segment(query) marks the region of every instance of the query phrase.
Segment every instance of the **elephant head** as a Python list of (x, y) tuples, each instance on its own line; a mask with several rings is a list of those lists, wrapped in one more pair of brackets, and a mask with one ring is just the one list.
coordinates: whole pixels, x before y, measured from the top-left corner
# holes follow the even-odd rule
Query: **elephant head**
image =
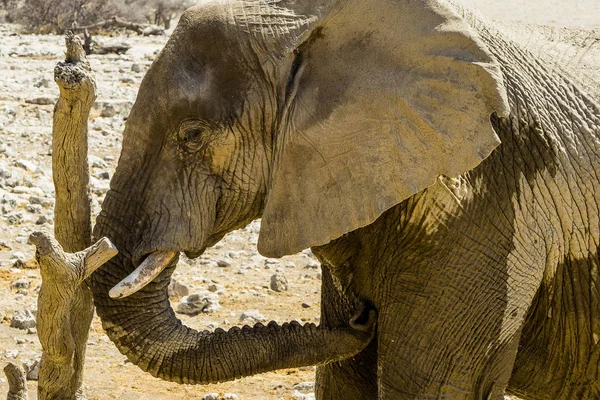
[(96, 272), (91, 281), (99, 316), (109, 336), (134, 363), (164, 379), (188, 383), (214, 382), (279, 368), (326, 362), (351, 355), (363, 349), (371, 336), (357, 318), (346, 327), (320, 327), (289, 324), (199, 333), (182, 325), (168, 304), (167, 287), (180, 251), (194, 258), (229, 232), (263, 216), (258, 247), (263, 256), (280, 256), (325, 243), (375, 220), (382, 212), (432, 184), (440, 174), (455, 176), (476, 166), (500, 143), (490, 123), (491, 113), (506, 114), (507, 102), (499, 67), (485, 47), (455, 12), (442, 1), (295, 1), (250, 0), (215, 3), (186, 10), (174, 33), (145, 76), (125, 127), (122, 153), (94, 233), (110, 237), (121, 251), (118, 257)]

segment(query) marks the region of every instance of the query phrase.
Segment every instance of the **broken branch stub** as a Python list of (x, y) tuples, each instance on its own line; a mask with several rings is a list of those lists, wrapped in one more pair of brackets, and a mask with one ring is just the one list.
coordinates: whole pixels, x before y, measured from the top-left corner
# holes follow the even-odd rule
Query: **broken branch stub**
[(11, 362), (4, 367), (4, 372), (7, 378), (9, 389), (7, 400), (28, 400), (28, 397), (26, 381), (26, 374), (24, 370), (19, 366)]
[(38, 299), (37, 329), (40, 342), (43, 348), (38, 386), (38, 398), (43, 399), (74, 399), (83, 398), (81, 394), (82, 373), (78, 368), (82, 368), (85, 347), (81, 348), (81, 337), (85, 335), (86, 339), (93, 313), (93, 304), (79, 292), (89, 290), (84, 283), (85, 279), (99, 267), (118, 253), (114, 245), (107, 239), (103, 238), (95, 244), (84, 250), (73, 254), (65, 252), (59, 243), (48, 233), (36, 232), (30, 235), (30, 240), (37, 247), (36, 258), (40, 266), (42, 285)]

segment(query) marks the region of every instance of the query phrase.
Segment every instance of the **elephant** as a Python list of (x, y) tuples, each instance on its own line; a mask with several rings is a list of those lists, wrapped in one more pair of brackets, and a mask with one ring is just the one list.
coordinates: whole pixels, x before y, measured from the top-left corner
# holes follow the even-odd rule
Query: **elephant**
[[(505, 392), (526, 399), (600, 399), (599, 184), (600, 108), (572, 79), (507, 38), (490, 23), (446, 0), (232, 0), (211, 2), (188, 9), (144, 77), (124, 129), (122, 151), (94, 230), (95, 237), (108, 236), (121, 253), (94, 273), (89, 282), (104, 330), (122, 353), (143, 370), (168, 381), (199, 384), (224, 381), (280, 368), (317, 365), (316, 396), (321, 399), (503, 399)], [(257, 250), (266, 257), (281, 257), (310, 247), (323, 266), (320, 325), (288, 323), (199, 332), (182, 325), (169, 305), (167, 287), (181, 252), (194, 259), (229, 232), (262, 217)]]

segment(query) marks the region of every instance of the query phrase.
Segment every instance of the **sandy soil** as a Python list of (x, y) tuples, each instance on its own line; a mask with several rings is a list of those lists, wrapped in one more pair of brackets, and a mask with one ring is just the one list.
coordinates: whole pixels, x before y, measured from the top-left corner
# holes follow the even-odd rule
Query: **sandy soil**
[[(23, 310), (35, 311), (40, 282), (39, 270), (15, 268), (15, 261), (32, 259), (34, 250), (26, 239), (33, 230), (52, 229), (53, 191), (51, 173), (50, 140), (52, 110), (58, 91), (51, 79), (53, 67), (63, 54), (62, 37), (18, 35), (14, 26), (0, 24), (0, 367), (10, 360), (19, 362), (39, 357), (40, 347), (36, 335), (10, 327), (12, 316)], [(217, 293), (221, 309), (192, 317), (180, 315), (185, 324), (198, 329), (228, 328), (242, 323), (239, 318), (245, 311), (258, 310), (266, 320), (287, 321), (294, 319), (319, 323), (320, 269), (309, 251), (279, 260), (264, 259), (255, 249), (259, 224), (253, 223), (245, 229), (232, 233), (198, 260), (182, 260), (173, 277), (194, 293), (206, 291), (211, 286)], [(86, 390), (90, 399), (202, 399), (207, 393), (234, 394), (241, 399), (311, 399), (311, 385), (294, 385), (314, 381), (314, 368), (285, 370), (217, 385), (193, 386), (171, 384), (150, 377), (125, 360), (102, 332), (99, 320), (95, 319), (89, 341), (85, 381)], [(600, 54), (597, 33), (579, 30), (600, 28), (600, 4), (596, 0), (562, 1), (544, 1), (506, 0), (502, 2), (485, 0), (461, 0), (465, 4), (477, 6), (484, 15), (508, 21), (503, 29), (539, 53), (556, 61), (558, 56), (571, 65), (574, 75), (599, 95), (595, 81), (600, 69)], [(124, 119), (133, 101), (142, 76), (166, 38), (121, 37), (133, 47), (123, 56), (91, 56), (91, 63), (98, 79), (98, 99), (90, 124), (90, 143), (95, 213), (98, 210), (115, 167), (121, 143), (120, 135)], [(285, 275), (290, 285), (287, 291), (279, 293), (269, 289), (270, 277), (276, 273)], [(0, 398), (8, 391), (6, 381), (0, 377)], [(31, 399), (35, 399), (36, 381), (29, 381)], [(549, 25), (543, 28), (530, 28), (522, 22)], [(217, 267), (219, 260), (228, 262), (228, 267)]]

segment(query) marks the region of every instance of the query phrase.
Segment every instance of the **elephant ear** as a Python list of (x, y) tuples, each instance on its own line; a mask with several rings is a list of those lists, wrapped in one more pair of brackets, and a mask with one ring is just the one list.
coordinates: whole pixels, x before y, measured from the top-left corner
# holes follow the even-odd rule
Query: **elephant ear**
[(298, 49), (288, 89), (288, 108), (282, 117), (285, 121), (276, 140), (270, 187), (264, 211), (258, 247), (263, 255), (275, 257), (294, 253), (308, 247), (325, 244), (348, 232), (370, 224), (388, 209), (433, 184), (439, 175), (457, 176), (477, 166), (500, 142), (491, 125), (490, 114), (507, 115), (508, 102), (499, 66), (486, 47), (463, 20), (450, 7), (439, 1), (374, 1), (346, 1), (326, 19)]

